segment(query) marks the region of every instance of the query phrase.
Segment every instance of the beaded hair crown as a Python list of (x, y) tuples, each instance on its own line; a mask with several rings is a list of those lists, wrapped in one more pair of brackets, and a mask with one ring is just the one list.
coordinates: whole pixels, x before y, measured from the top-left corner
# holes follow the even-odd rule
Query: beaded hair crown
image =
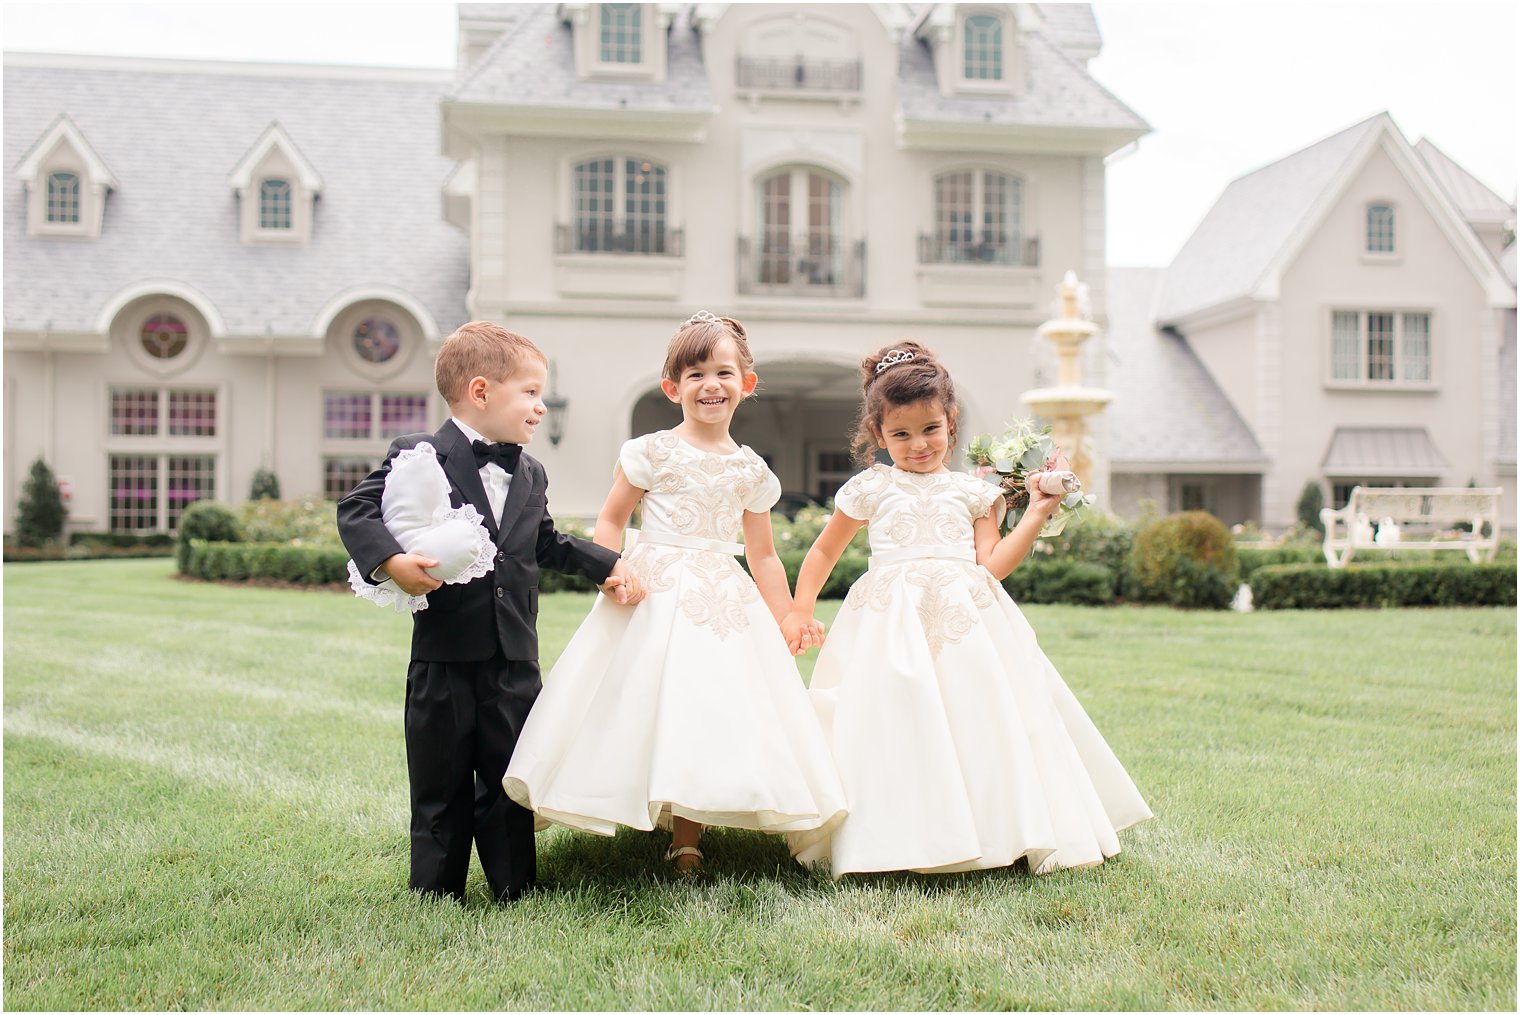
[(878, 375), (888, 368), (915, 359), (915, 354), (910, 350), (892, 349), (876, 364), (875, 371)]
[(687, 327), (696, 324), (702, 324), (721, 323), (721, 318), (704, 309), (694, 313), (682, 323), (681, 327)]

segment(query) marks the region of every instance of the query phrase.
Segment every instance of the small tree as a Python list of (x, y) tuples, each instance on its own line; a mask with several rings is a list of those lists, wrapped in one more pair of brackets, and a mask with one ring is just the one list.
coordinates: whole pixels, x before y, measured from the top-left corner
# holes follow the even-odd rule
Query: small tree
[(1320, 512), (1325, 506), (1323, 490), (1318, 482), (1312, 479), (1306, 482), (1297, 504), (1297, 513), (1300, 524), (1305, 530), (1313, 531), (1323, 538), (1323, 527), (1320, 517)]
[(257, 470), (252, 479), (249, 500), (269, 499), (276, 500), (280, 499), (280, 488), (278, 479), (271, 470), (262, 467)]
[(40, 456), (33, 463), (23, 489), (18, 509), (16, 541), (22, 547), (40, 547), (59, 540), (62, 536), (67, 513), (55, 475)]

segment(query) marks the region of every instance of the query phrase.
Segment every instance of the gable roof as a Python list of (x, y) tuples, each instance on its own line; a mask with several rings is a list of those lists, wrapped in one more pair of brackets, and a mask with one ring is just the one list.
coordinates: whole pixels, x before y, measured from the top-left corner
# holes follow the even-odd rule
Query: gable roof
[(1503, 224), (1515, 218), (1515, 208), (1463, 168), (1426, 138), (1414, 144), (1414, 149), (1421, 155), (1430, 171), (1467, 221), (1473, 224)]
[(319, 193), (322, 187), (322, 179), (278, 121), (273, 121), (230, 173), (228, 179), (229, 184), (240, 193), (245, 192), (250, 184), (252, 174), (271, 150), (278, 149), (291, 161), (305, 189), (311, 193)]
[(1111, 362), (1105, 376), (1115, 396), (1102, 422), (1114, 472), (1155, 471), (1262, 471), (1268, 461), (1253, 433), (1186, 341), (1174, 332), (1164, 332), (1155, 326), (1154, 306), (1167, 270), (1154, 268), (1108, 268), (1106, 298), (1110, 325), (1105, 345)]
[[(320, 337), (330, 306), (356, 292), (392, 291), (408, 298), (445, 331), (465, 317), (469, 269), (467, 235), (441, 218), (440, 189), (453, 164), (437, 151), (438, 100), (449, 74), (117, 58), (5, 55), (3, 140), (6, 164), (12, 164), (65, 109), (114, 170), (121, 186), (110, 196), (101, 236), (91, 241), (27, 236), (23, 186), (7, 177), (4, 195), (4, 323), (6, 330), (99, 334), (101, 318), (145, 284), (201, 295), (210, 309), (214, 331), (233, 336)], [(300, 141), (303, 154), (322, 168), (324, 184), (309, 245), (273, 247), (241, 243), (237, 198), (228, 185), (228, 172), (276, 118)]]
[(1158, 308), (1159, 322), (1172, 323), (1188, 315), (1244, 299), (1276, 299), (1278, 278), (1322, 221), (1361, 166), (1380, 143), (1409, 180), (1470, 270), (1484, 287), (1493, 306), (1513, 300), (1513, 287), (1505, 283), (1494, 261), (1440, 185), (1385, 111), (1230, 183), (1173, 260)]
[(72, 148), (85, 163), (87, 175), (97, 184), (113, 189), (119, 186), (116, 178), (107, 165), (66, 112), (59, 114), (51, 126), (38, 138), (16, 166), (15, 177), (28, 182), (35, 181), (42, 167), (42, 162), (55, 148), (61, 140)]
[(702, 62), (697, 33), (692, 30), (690, 8), (680, 11), (662, 41), (667, 45), (665, 80), (640, 79), (576, 78), (572, 27), (560, 17), (555, 4), (524, 4), (519, 16), (447, 96), (449, 102), (524, 108), (580, 110), (631, 110), (707, 113), (714, 111), (707, 75)]

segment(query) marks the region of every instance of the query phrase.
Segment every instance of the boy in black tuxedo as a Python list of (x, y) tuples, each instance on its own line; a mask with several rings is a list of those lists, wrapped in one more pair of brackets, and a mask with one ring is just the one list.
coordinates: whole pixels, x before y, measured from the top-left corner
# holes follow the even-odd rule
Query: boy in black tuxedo
[[(545, 413), (546, 358), (529, 340), (485, 321), (460, 326), (440, 347), (434, 369), (438, 388), (453, 415), (435, 434), (410, 434), (394, 440), (383, 463), (337, 505), (338, 532), (361, 573), (377, 584), (388, 576), (409, 595), (427, 594), (428, 608), (415, 614), (405, 705), (405, 734), (411, 803), (411, 889), (463, 899), (472, 838), (492, 891), (498, 899), (515, 899), (535, 881), (534, 815), (505, 796), (501, 781), (520, 730), (541, 687), (536, 629), (539, 567), (588, 576), (620, 603), (635, 603), (643, 594), (614, 551), (557, 532), (547, 509), (544, 467), (521, 451)], [(382, 494), (391, 462), (399, 451), (430, 441), (450, 484), (452, 505), (473, 504), (480, 511), (497, 546), (494, 571), (465, 585), (443, 585), (426, 571), (438, 561), (404, 551), (382, 522)]]

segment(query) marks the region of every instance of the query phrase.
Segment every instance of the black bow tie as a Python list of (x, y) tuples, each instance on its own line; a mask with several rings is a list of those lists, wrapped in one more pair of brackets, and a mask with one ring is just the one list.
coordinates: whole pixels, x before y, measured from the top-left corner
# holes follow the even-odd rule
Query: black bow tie
[(481, 468), (492, 462), (500, 466), (508, 473), (516, 473), (522, 450), (521, 445), (505, 443), (492, 444), (479, 440), (474, 440), (471, 445), (477, 468)]

